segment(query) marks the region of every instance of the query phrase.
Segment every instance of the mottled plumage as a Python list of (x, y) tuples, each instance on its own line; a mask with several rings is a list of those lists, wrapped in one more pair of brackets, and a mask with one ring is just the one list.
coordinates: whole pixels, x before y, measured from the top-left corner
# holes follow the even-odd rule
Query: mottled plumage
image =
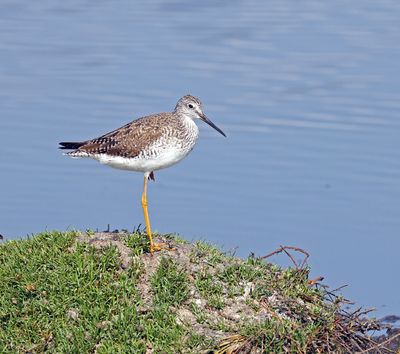
[(65, 154), (72, 157), (87, 157), (95, 159), (101, 163), (115, 168), (143, 172), (145, 176), (145, 182), (142, 202), (145, 215), (147, 232), (149, 236), (152, 251), (157, 249), (151, 238), (150, 226), (147, 213), (147, 205), (146, 192), (147, 180), (150, 176), (154, 180), (153, 171), (168, 167), (182, 160), (193, 148), (197, 140), (199, 131), (193, 119), (201, 119), (225, 136), (225, 134), (204, 115), (201, 101), (194, 96), (186, 95), (178, 101), (173, 112), (154, 114), (137, 119), (113, 131), (96, 138), (82, 142), (60, 142), (60, 149), (74, 150)]
[(140, 118), (100, 137), (83, 142), (77, 143), (62, 142), (60, 149), (76, 149), (66, 154), (72, 157), (88, 157), (93, 158), (111, 167), (142, 172), (149, 172), (170, 166), (184, 158), (193, 148), (198, 136), (198, 129), (190, 114), (187, 114), (190, 109), (189, 105), (202, 109), (200, 100), (188, 94), (179, 100), (173, 112), (155, 114)]

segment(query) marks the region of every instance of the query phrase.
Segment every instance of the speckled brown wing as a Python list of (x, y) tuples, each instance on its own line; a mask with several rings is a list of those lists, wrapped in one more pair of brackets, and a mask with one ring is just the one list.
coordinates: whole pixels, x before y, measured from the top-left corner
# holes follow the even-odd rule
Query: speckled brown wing
[(87, 141), (74, 152), (75, 153), (83, 152), (89, 155), (96, 154), (106, 154), (112, 156), (118, 156), (132, 158), (137, 156), (148, 146), (153, 142), (159, 139), (163, 133), (164, 121), (166, 118), (167, 114), (163, 113), (144, 117), (138, 119), (100, 137)]

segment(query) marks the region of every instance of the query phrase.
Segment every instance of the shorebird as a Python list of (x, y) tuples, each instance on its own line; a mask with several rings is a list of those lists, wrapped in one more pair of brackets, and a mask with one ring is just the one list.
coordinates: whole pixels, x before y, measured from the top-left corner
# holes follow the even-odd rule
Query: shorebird
[(65, 154), (71, 157), (76, 158), (88, 157), (96, 160), (103, 164), (114, 168), (144, 173), (144, 180), (142, 197), (141, 201), (145, 220), (146, 232), (150, 242), (150, 253), (163, 249), (163, 244), (156, 244), (153, 240), (147, 206), (147, 183), (149, 179), (154, 180), (154, 172), (173, 165), (186, 157), (193, 148), (199, 135), (199, 129), (193, 120), (200, 119), (212, 127), (225, 137), (224, 132), (213, 123), (204, 113), (201, 101), (192, 95), (187, 95), (179, 99), (173, 112), (159, 113), (139, 118), (119, 128), (97, 138), (81, 142), (60, 142), (60, 149), (74, 150)]

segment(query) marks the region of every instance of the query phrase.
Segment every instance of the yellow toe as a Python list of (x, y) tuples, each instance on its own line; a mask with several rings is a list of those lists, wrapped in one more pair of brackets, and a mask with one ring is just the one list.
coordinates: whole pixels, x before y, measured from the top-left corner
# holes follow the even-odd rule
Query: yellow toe
[(157, 252), (162, 250), (173, 251), (177, 249), (173, 247), (172, 247), (167, 243), (154, 243), (154, 244), (150, 246), (150, 252), (152, 253)]

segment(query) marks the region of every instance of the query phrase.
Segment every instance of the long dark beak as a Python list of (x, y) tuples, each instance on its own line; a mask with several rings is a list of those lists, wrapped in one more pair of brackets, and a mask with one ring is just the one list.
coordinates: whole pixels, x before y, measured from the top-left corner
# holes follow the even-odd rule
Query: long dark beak
[(225, 137), (226, 137), (225, 133), (219, 128), (210, 120), (207, 117), (207, 116), (202, 113), (200, 114), (199, 114), (201, 119), (206, 123), (216, 130)]

